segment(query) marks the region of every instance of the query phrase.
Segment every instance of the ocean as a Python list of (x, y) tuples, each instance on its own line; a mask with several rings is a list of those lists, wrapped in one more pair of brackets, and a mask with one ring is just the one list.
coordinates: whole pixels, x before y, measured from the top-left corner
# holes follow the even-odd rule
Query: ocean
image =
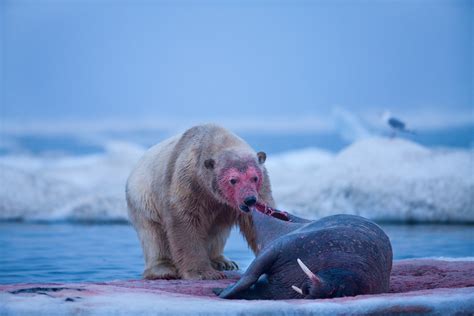
[[(82, 224), (60, 223), (53, 224), (35, 223), (0, 223), (0, 245), (2, 252), (0, 259), (0, 283), (20, 283), (104, 281), (139, 279), (143, 270), (143, 260), (139, 243), (134, 230), (131, 226), (122, 224)], [(428, 257), (437, 258), (453, 258), (474, 257), (473, 244), (473, 227), (468, 225), (399, 225), (381, 224), (383, 228), (389, 236), (393, 246), (395, 259), (402, 259)], [(254, 257), (238, 230), (233, 230), (225, 249), (225, 255), (239, 264), (240, 269), (245, 270)]]
[[(328, 131), (240, 130), (236, 132), (256, 149), (265, 151), (274, 195), (279, 208), (312, 219), (339, 213), (359, 214), (380, 223), (391, 239), (396, 259), (428, 257), (442, 257), (457, 258), (474, 256), (474, 190), (473, 145), (474, 125), (461, 126), (419, 131), (414, 135), (391, 138), (389, 131), (372, 131), (359, 135)], [(134, 229), (128, 224), (124, 196), (124, 185), (130, 170), (148, 147), (173, 134), (169, 129), (137, 129), (130, 130), (72, 130), (57, 132), (32, 130), (16, 131), (3, 130), (0, 139), (0, 283), (98, 281), (139, 278), (143, 269), (141, 250)], [(245, 269), (254, 257), (238, 232), (233, 230), (224, 253)]]

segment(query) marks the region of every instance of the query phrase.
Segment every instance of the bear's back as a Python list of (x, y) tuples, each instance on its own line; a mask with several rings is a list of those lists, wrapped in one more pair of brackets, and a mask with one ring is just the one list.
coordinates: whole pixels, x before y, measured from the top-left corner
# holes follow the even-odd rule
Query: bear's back
[[(149, 148), (137, 163), (128, 177), (126, 185), (126, 195), (128, 202), (139, 206), (143, 201), (148, 200), (148, 196), (152, 194), (153, 190), (153, 187), (160, 186), (165, 180), (167, 163), (172, 153), (174, 148), (182, 135), (176, 135), (161, 142)], [(162, 190), (155, 190), (155, 193), (160, 195), (166, 193)]]

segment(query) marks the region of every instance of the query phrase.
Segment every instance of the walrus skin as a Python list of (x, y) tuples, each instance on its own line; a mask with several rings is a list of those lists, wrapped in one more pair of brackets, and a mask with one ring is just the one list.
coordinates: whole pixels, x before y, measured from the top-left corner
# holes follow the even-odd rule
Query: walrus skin
[(262, 249), (238, 282), (223, 290), (219, 296), (228, 299), (313, 299), (383, 293), (389, 291), (389, 283), (392, 266), (392, 250), (389, 238), (378, 225), (363, 217), (351, 215), (337, 215), (326, 217), (316, 221), (309, 221), (287, 213), (285, 214), (289, 221), (281, 220), (261, 213), (253, 209), (251, 214), (255, 225), (258, 247)]

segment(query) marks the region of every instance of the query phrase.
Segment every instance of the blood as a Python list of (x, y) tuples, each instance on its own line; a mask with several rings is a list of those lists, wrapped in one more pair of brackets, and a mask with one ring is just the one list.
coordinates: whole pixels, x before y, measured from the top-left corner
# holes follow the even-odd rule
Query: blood
[(270, 216), (274, 217), (280, 220), (286, 221), (290, 221), (289, 217), (287, 212), (278, 210), (271, 207), (265, 204), (257, 203), (255, 209), (264, 214)]
[[(120, 292), (137, 293), (150, 292), (154, 293), (167, 292), (174, 295), (188, 295), (220, 300), (212, 291), (216, 288), (224, 288), (236, 282), (240, 276), (238, 272), (225, 272), (228, 279), (220, 280), (205, 280), (201, 281), (185, 280), (135, 280), (92, 283), (60, 284), (0, 284), (0, 293), (8, 292), (20, 296), (28, 296), (41, 295), (46, 292), (48, 297), (55, 297), (73, 303), (67, 299), (72, 297), (75, 301), (108, 293)], [(449, 289), (464, 288), (474, 288), (474, 261), (450, 261), (418, 259), (410, 260), (395, 261), (392, 272), (390, 290), (385, 294), (370, 296), (389, 299), (432, 294), (452, 293)], [(387, 309), (381, 308), (376, 314), (412, 313), (425, 312), (425, 306), (392, 306)], [(323, 301), (343, 303), (366, 298), (369, 296), (357, 296), (325, 300)], [(297, 304), (301, 301), (295, 300), (291, 302)]]

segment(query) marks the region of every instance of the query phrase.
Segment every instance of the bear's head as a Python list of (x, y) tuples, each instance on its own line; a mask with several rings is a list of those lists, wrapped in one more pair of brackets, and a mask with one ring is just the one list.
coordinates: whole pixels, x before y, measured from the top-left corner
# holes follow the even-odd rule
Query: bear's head
[(256, 154), (247, 152), (242, 153), (237, 150), (227, 150), (220, 153), (213, 158), (205, 159), (204, 166), (208, 172), (212, 173), (211, 182), (211, 190), (214, 196), (219, 200), (235, 209), (238, 209), (244, 212), (249, 212), (251, 208), (255, 206), (259, 199), (259, 194), (264, 178), (264, 169), (263, 165), (266, 159), (266, 155), (263, 151)]

